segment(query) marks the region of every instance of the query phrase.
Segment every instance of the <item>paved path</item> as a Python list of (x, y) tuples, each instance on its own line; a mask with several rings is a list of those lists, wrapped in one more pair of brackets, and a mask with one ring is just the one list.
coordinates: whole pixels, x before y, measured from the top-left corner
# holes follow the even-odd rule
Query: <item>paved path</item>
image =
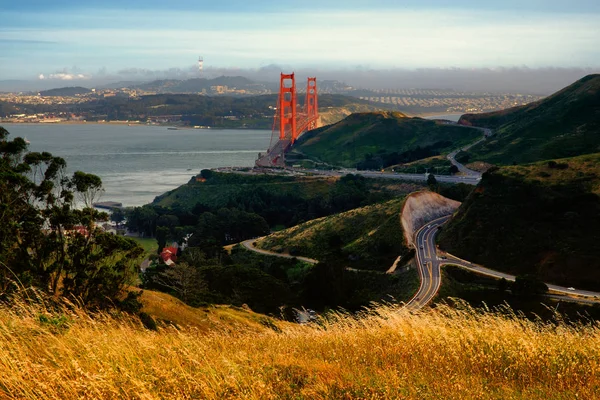
[[(429, 174), (410, 174), (372, 171), (350, 170), (344, 170), (346, 169), (332, 171), (320, 170), (309, 170), (303, 169), (301, 170), (295, 170), (298, 174), (310, 172), (311, 174), (325, 176), (340, 177), (349, 174), (360, 175), (369, 178), (392, 179), (414, 181), (421, 181), (426, 182)], [(435, 175), (436, 181), (447, 183), (463, 183), (473, 185), (477, 185), (481, 179), (481, 175), (462, 175), (458, 176), (446, 175)]]
[(484, 141), (488, 137), (492, 135), (492, 130), (485, 128), (478, 128), (472, 127), (475, 129), (479, 129), (484, 132), (484, 136), (476, 141), (462, 148), (453, 151), (447, 155), (447, 159), (454, 165), (458, 168), (460, 172), (468, 176), (477, 177), (481, 178), (481, 173), (477, 171), (472, 170), (455, 160), (455, 156), (461, 151), (468, 151), (472, 147)]
[(306, 257), (290, 255), (291, 254), (273, 252), (268, 250), (260, 249), (254, 246), (254, 242), (258, 241), (266, 237), (258, 237), (260, 238), (251, 239), (241, 242), (242, 246), (249, 250), (265, 255), (286, 258), (290, 259), (295, 258), (301, 261), (311, 264), (317, 264), (318, 260)]

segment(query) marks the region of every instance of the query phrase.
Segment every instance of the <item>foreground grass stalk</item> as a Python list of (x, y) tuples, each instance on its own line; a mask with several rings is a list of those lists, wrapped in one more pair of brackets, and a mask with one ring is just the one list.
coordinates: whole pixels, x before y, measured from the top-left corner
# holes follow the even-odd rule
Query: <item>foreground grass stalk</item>
[(50, 399), (97, 398), (121, 398), (144, 399), (173, 398), (324, 399), (329, 398), (434, 399), (591, 399), (600, 397), (600, 328), (595, 324), (576, 324), (531, 322), (506, 313), (483, 313), (468, 309), (457, 310), (444, 306), (415, 315), (392, 306), (379, 305), (356, 316), (339, 313), (317, 324), (300, 326), (279, 322), (277, 331), (266, 327), (261, 330), (237, 325), (234, 330), (226, 321), (208, 331), (189, 327), (163, 327), (156, 331), (148, 331), (134, 318), (106, 314), (90, 315), (78, 308), (56, 313), (35, 305), (0, 306), (0, 398)]

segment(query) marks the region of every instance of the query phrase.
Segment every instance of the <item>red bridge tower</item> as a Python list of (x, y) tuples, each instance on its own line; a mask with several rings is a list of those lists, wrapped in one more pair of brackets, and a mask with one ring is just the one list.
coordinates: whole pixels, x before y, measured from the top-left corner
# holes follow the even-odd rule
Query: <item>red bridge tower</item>
[[(284, 74), (282, 73), (280, 77), (280, 87), (276, 113), (274, 118), (273, 133), (271, 139), (271, 143), (266, 154), (260, 154), (258, 159), (256, 165), (262, 167), (269, 167), (276, 166), (281, 167), (285, 166), (284, 159), (284, 155), (299, 137), (308, 130), (317, 128), (319, 116), (318, 111), (318, 98), (316, 77), (309, 77), (307, 81), (306, 96), (304, 104), (301, 110), (298, 110), (296, 87), (295, 78), (295, 74)], [(278, 131), (276, 136), (276, 126)]]

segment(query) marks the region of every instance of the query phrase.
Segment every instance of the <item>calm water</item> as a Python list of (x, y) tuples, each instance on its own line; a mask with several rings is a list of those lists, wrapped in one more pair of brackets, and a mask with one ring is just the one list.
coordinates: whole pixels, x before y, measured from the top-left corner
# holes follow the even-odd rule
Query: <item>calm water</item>
[(11, 133), (9, 137), (18, 136), (25, 137), (31, 142), (30, 151), (48, 151), (65, 159), (70, 173), (77, 170), (95, 174), (101, 177), (105, 190), (102, 200), (122, 202), (126, 206), (142, 205), (152, 201), (154, 197), (185, 183), (202, 169), (227, 166), (253, 166), (257, 153), (267, 149), (272, 132), (259, 130), (169, 130), (165, 127), (85, 124), (79, 125), (3, 124), (4, 128)]

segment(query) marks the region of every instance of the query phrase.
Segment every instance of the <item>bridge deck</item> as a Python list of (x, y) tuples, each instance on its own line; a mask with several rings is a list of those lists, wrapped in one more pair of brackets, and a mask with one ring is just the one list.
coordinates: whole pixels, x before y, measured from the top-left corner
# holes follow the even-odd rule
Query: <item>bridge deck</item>
[(258, 158), (254, 164), (258, 167), (285, 167), (285, 158), (284, 154), (291, 145), (291, 140), (287, 139), (282, 140), (278, 140), (265, 154), (260, 153)]

